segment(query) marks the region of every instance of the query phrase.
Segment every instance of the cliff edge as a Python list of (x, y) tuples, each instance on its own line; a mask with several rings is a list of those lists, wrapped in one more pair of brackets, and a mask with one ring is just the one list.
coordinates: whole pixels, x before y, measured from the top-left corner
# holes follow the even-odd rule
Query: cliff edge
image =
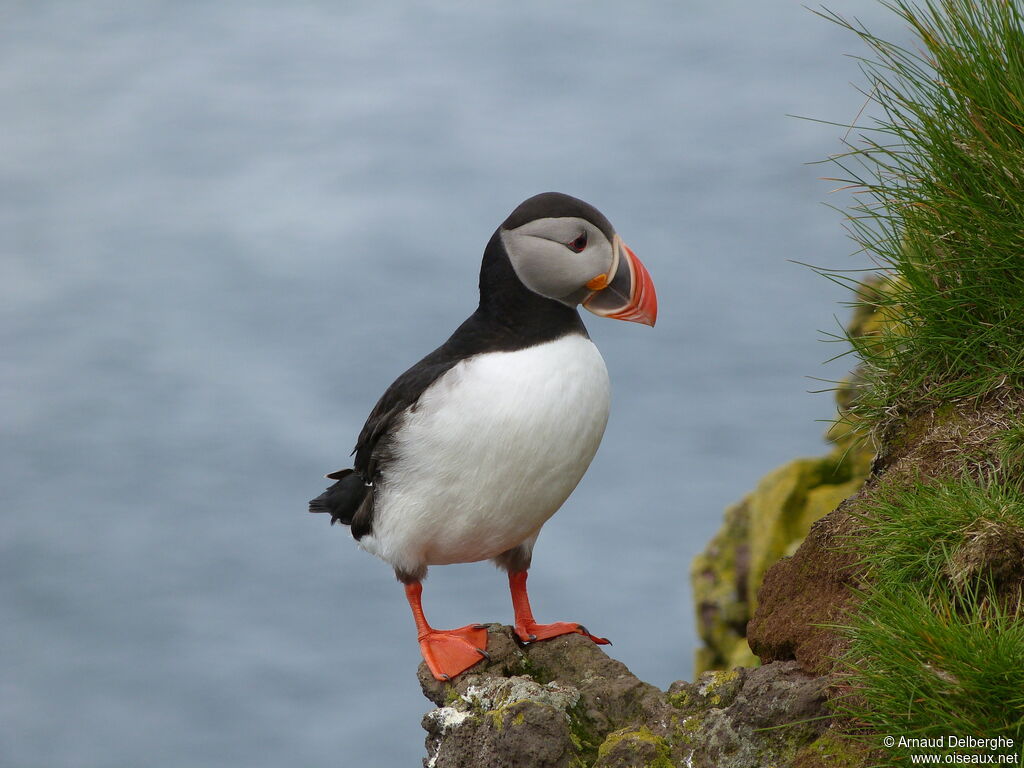
[(775, 662), (757, 668), (707, 672), (694, 682), (678, 681), (663, 691), (636, 678), (628, 668), (582, 636), (570, 635), (535, 644), (521, 644), (509, 626), (489, 625), (489, 659), (450, 683), (436, 682), (422, 663), (418, 675), (424, 694), (438, 707), (424, 715), (428, 768), (483, 766), (490, 768), (566, 768), (576, 766), (607, 768), (691, 766), (695, 768), (759, 768), (772, 765), (789, 766), (844, 765), (836, 760), (845, 748), (828, 729), (826, 678), (806, 674), (795, 661)]

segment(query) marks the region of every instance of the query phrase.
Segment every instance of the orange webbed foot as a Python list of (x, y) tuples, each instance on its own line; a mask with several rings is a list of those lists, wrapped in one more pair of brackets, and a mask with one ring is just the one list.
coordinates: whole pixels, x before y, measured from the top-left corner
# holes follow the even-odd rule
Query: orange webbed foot
[(519, 639), (523, 642), (535, 642), (573, 633), (580, 634), (589, 638), (596, 644), (600, 645), (611, 644), (608, 639), (590, 634), (583, 625), (569, 622), (556, 622), (547, 624), (527, 623), (517, 623), (515, 628)]
[(436, 680), (443, 681), (452, 679), (483, 659), (489, 657), (486, 651), (487, 645), (487, 629), (485, 625), (477, 624), (449, 630), (437, 630), (431, 627), (424, 616), (421, 603), (422, 587), (419, 581), (412, 581), (405, 584), (405, 592), (412, 611), (417, 630), (417, 637), (423, 658)]
[(540, 624), (535, 621), (530, 605), (526, 587), (527, 571), (509, 571), (509, 583), (515, 615), (515, 630), (521, 642), (534, 642), (573, 633), (584, 635), (598, 645), (610, 644), (610, 640), (590, 634), (583, 625), (570, 622), (558, 622), (547, 624)]
[(442, 681), (450, 680), (484, 659), (489, 657), (486, 651), (487, 643), (487, 628), (482, 625), (466, 625), (468, 626), (450, 630), (432, 630), (418, 637), (421, 653), (435, 679)]

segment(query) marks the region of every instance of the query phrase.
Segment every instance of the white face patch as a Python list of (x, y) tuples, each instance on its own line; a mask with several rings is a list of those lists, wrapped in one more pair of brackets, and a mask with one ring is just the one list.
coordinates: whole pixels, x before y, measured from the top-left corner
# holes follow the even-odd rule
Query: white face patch
[[(600, 229), (590, 222), (577, 217), (539, 218), (512, 230), (502, 231), (500, 235), (516, 275), (525, 286), (537, 294), (576, 306), (588, 282), (602, 274), (610, 276), (614, 254), (612, 244)], [(585, 239), (585, 245), (577, 252), (580, 245)]]

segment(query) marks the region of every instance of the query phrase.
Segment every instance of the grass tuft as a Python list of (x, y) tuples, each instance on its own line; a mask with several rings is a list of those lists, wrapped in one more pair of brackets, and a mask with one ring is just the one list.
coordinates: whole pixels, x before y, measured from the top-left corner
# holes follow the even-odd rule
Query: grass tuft
[[(861, 361), (862, 385), (852, 411), (862, 425), (881, 430), (907, 415), (948, 401), (977, 399), (1024, 384), (1024, 17), (1018, 3), (1001, 0), (930, 0), (920, 5), (897, 0), (884, 3), (907, 22), (920, 41), (920, 48), (911, 51), (878, 38), (859, 25), (826, 10), (821, 14), (852, 31), (866, 43), (872, 55), (859, 59), (869, 84), (865, 90), (877, 113), (831, 162), (842, 171), (839, 181), (860, 193), (846, 220), (849, 234), (882, 270), (880, 287), (858, 295), (860, 302), (881, 307), (886, 320), (880, 333), (848, 338)], [(841, 271), (822, 271), (828, 278), (861, 291), (855, 277)]]
[(1001, 435), (997, 448), (1000, 465), (1012, 476), (1024, 476), (1024, 424), (1018, 424), (1013, 425)]
[[(877, 745), (879, 735), (931, 738), (953, 735), (980, 738), (1010, 737), (1015, 747), (1007, 752), (1019, 754), (1024, 732), (1024, 625), (997, 603), (988, 602), (980, 585), (955, 598), (943, 591), (932, 592), (924, 585), (874, 588), (862, 609), (861, 621), (849, 629), (851, 644), (845, 660), (857, 694), (842, 700), (838, 708), (873, 736), (868, 743)], [(886, 751), (894, 764), (923, 749), (896, 747)]]
[[(838, 700), (841, 709), (873, 750), (885, 736), (926, 739), (961, 737), (1013, 739), (1013, 753), (1024, 759), (1024, 429), (1020, 420), (1019, 397), (1024, 388), (1024, 11), (1019, 0), (880, 0), (909, 25), (918, 42), (910, 49), (882, 40), (857, 23), (825, 10), (820, 14), (855, 33), (870, 50), (860, 61), (873, 116), (851, 130), (845, 151), (829, 160), (840, 170), (838, 181), (858, 193), (847, 217), (847, 231), (881, 271), (876, 278), (862, 283), (853, 272), (818, 270), (829, 279), (854, 288), (863, 320), (845, 334), (860, 362), (852, 383), (856, 395), (841, 402), (844, 421), (873, 435), (885, 453), (901, 450), (907, 464), (900, 473), (881, 477), (858, 502), (860, 529), (849, 545), (860, 555), (865, 579), (844, 633), (850, 644), (838, 667), (845, 670), (849, 694)], [(996, 412), (983, 429), (923, 433), (965, 407), (965, 413)], [(887, 764), (905, 764), (923, 749), (897, 744), (885, 752)]]
[[(933, 739), (950, 735), (1014, 739), (1011, 754), (1020, 754), (1024, 736), (1024, 622), (1021, 617), (1024, 576), (1024, 500), (1018, 486), (993, 480), (981, 482), (967, 474), (959, 478), (917, 483), (875, 495), (860, 516), (862, 531), (857, 541), (867, 581), (856, 611), (843, 631), (850, 643), (841, 663), (851, 693), (838, 706), (873, 747), (886, 735)], [(897, 745), (885, 753), (897, 765), (922, 749)]]
[[(979, 597), (1016, 593), (1024, 582), (1024, 498), (1017, 483), (1005, 483), (995, 479), (983, 483), (965, 473), (960, 478), (923, 482), (877, 492), (858, 516), (863, 526), (857, 541), (868, 580), (882, 589), (911, 585), (927, 585), (929, 593), (954, 596), (961, 592)], [(976, 592), (981, 584), (995, 590), (992, 594)]]

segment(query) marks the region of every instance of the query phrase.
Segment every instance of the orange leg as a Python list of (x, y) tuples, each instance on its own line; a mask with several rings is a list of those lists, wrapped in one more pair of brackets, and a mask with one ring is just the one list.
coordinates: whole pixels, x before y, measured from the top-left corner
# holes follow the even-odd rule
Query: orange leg
[(572, 633), (578, 633), (590, 638), (595, 644), (610, 644), (610, 640), (592, 635), (580, 624), (565, 622), (559, 622), (548, 624), (537, 624), (533, 616), (526, 587), (527, 575), (526, 571), (509, 572), (509, 582), (514, 610), (516, 632), (522, 642), (533, 642)]
[(484, 658), (488, 658), (487, 650), (487, 631), (484, 625), (468, 625), (461, 628), (449, 630), (437, 630), (430, 627), (425, 618), (421, 604), (422, 587), (419, 581), (405, 585), (406, 596), (411, 608), (416, 625), (421, 653), (436, 680), (450, 680)]

